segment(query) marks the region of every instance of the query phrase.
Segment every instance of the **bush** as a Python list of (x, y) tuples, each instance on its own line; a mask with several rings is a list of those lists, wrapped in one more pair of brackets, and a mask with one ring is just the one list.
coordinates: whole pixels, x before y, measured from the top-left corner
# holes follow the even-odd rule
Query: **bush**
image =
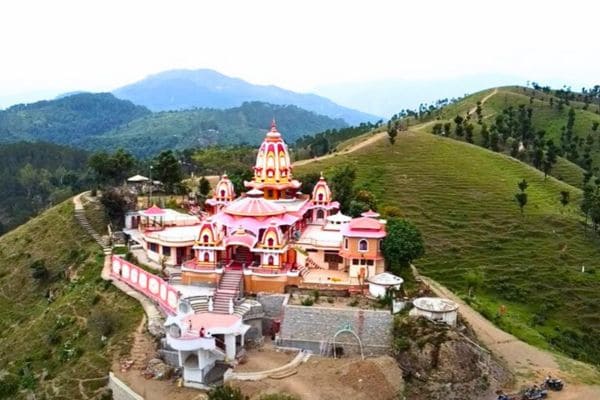
[(314, 301), (312, 297), (307, 297), (301, 301), (301, 304), (304, 306), (312, 306), (314, 303)]
[(249, 398), (243, 395), (240, 389), (232, 387), (228, 385), (220, 386), (210, 390), (208, 393), (208, 400), (248, 400)]
[(103, 336), (108, 336), (113, 333), (116, 327), (116, 321), (112, 314), (106, 311), (94, 311), (91, 316), (88, 320), (88, 327), (92, 330)]
[(313, 292), (314, 302), (317, 303), (318, 303), (320, 298), (320, 294), (319, 290), (314, 290)]
[(36, 260), (29, 266), (32, 272), (31, 273), (32, 277), (38, 281), (42, 282), (43, 281), (47, 280), (49, 276), (49, 272), (45, 264), (44, 260)]

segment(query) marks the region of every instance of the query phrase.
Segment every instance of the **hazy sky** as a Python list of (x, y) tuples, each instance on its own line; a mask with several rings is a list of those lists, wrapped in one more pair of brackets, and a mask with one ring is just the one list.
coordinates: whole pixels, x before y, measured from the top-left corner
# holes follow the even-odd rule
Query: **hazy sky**
[(504, 74), (540, 80), (561, 80), (577, 87), (600, 81), (600, 30), (597, 23), (600, 1), (567, 1), (391, 1), (271, 1), (249, 0), (242, 1), (202, 0), (187, 1), (77, 0), (1, 0), (0, 8), (0, 98), (22, 93), (82, 90), (109, 90), (163, 70), (177, 68), (209, 68), (256, 83), (268, 83), (299, 91), (308, 91), (315, 87), (332, 83), (389, 79), (434, 79), (476, 74)]

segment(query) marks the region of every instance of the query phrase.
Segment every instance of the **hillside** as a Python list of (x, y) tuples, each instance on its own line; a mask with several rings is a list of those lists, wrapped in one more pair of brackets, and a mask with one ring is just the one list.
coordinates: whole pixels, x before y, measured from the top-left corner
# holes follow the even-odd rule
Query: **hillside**
[(233, 78), (208, 69), (197, 70), (170, 70), (149, 76), (138, 82), (116, 89), (113, 93), (119, 98), (129, 100), (136, 104), (143, 105), (154, 111), (180, 110), (194, 108), (212, 108), (223, 109), (241, 106), (243, 102), (258, 101), (281, 105), (294, 105), (304, 109), (336, 119), (340, 118), (352, 125), (368, 121), (375, 122), (379, 117), (338, 105), (326, 98), (312, 94), (298, 93), (270, 85), (255, 85), (238, 78)]
[(37, 103), (16, 105), (4, 110), (0, 110), (0, 142), (13, 142), (22, 140), (33, 141), (44, 141), (62, 144), (70, 144), (78, 140), (84, 141), (90, 137), (107, 131), (140, 117), (150, 114), (149, 110), (143, 107), (137, 106), (128, 101), (120, 100), (108, 93), (81, 93), (53, 100), (36, 102)]
[(138, 119), (104, 134), (76, 142), (75, 145), (88, 149), (107, 149), (111, 150), (123, 147), (137, 156), (150, 156), (164, 149), (181, 149), (214, 145), (246, 144), (257, 145), (262, 141), (272, 119), (276, 119), (279, 130), (285, 133), (288, 140), (292, 141), (302, 136), (331, 129), (343, 128), (347, 126), (343, 120), (330, 118), (310, 112), (295, 106), (282, 106), (250, 101), (238, 107), (222, 110), (208, 108), (182, 111), (160, 112)]
[[(454, 118), (458, 115), (465, 117), (470, 113), (469, 121), (474, 127), (473, 143), (481, 146), (491, 147), (482, 136), (482, 126), (478, 121), (478, 116), (476, 112), (477, 102), (486, 99), (481, 105), (481, 120), (491, 132), (498, 123), (498, 117), (503, 118), (506, 129), (510, 130), (511, 118), (509, 113), (515, 116), (514, 121), (518, 120), (519, 106), (531, 111), (531, 131), (535, 134), (541, 130), (545, 131), (544, 141), (552, 140), (562, 156), (551, 174), (556, 177), (581, 188), (584, 170), (600, 168), (600, 130), (597, 124), (600, 124), (600, 114), (597, 104), (587, 104), (577, 99), (564, 100), (553, 92), (545, 92), (524, 87), (509, 86), (482, 91), (471, 95), (434, 113), (434, 119), (422, 129), (433, 132), (435, 123), (451, 123), (451, 137), (456, 138)], [(566, 140), (567, 134), (563, 132), (569, 123), (569, 112), (573, 107), (573, 113), (572, 140)], [(510, 145), (500, 142), (500, 150), (508, 154), (511, 150)], [(586, 159), (586, 153), (590, 153), (591, 165)], [(526, 160), (531, 157), (525, 154), (521, 158)], [(531, 143), (526, 150), (533, 150)], [(577, 93), (572, 96), (582, 96)]]
[(104, 385), (113, 357), (129, 350), (129, 335), (141, 321), (142, 312), (137, 302), (123, 295), (99, 277), (104, 258), (98, 246), (87, 238), (75, 221), (72, 202), (68, 200), (0, 238), (0, 351), (0, 398), (13, 399), (37, 398), (68, 399), (82, 399), (95, 397)]
[[(467, 293), (466, 274), (471, 271), (481, 274), (483, 282), (472, 305), (504, 329), (537, 346), (558, 350), (579, 359), (600, 364), (600, 275), (595, 264), (600, 255), (600, 241), (595, 234), (585, 232), (578, 209), (581, 193), (578, 189), (551, 178), (544, 180), (542, 173), (514, 159), (462, 142), (429, 134), (410, 131), (399, 134), (395, 146), (390, 146), (385, 134), (373, 137), (374, 142), (347, 154), (337, 154), (317, 161), (299, 163), (294, 172), (298, 175), (323, 171), (329, 175), (335, 167), (348, 164), (356, 167), (358, 186), (367, 188), (376, 195), (381, 212), (388, 206), (399, 207), (403, 216), (413, 221), (423, 233), (426, 244), (426, 255), (416, 263), (419, 270), (460, 294)], [(529, 182), (529, 200), (522, 217), (514, 200), (518, 181), (524, 178)], [(563, 209), (559, 202), (562, 190), (570, 191), (571, 203)], [(497, 311), (503, 303), (507, 309), (506, 315), (500, 316)], [(582, 264), (586, 266), (586, 273), (581, 273)]]

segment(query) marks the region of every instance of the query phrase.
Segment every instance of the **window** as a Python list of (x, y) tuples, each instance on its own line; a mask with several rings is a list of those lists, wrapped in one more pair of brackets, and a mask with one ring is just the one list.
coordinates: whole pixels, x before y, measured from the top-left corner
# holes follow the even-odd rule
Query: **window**
[(208, 243), (209, 241), (209, 236), (206, 234), (204, 234), (203, 237), (203, 243)]
[(336, 253), (325, 252), (324, 257), (324, 261), (328, 263), (342, 263), (343, 261), (342, 257), (340, 256)]
[(210, 256), (208, 251), (206, 252), (204, 252), (203, 259), (204, 262), (209, 262), (210, 260)]
[(344, 243), (345, 250), (346, 248), (347, 250), (349, 246), (348, 242), (348, 238), (345, 238)]
[(163, 246), (162, 249), (162, 254), (165, 256), (170, 256), (171, 254), (171, 248), (168, 246)]
[(372, 260), (367, 260), (366, 263), (368, 266), (372, 266), (374, 265), (374, 261)]
[(158, 252), (158, 245), (155, 243), (149, 243), (148, 246), (150, 251), (154, 252)]
[(324, 194), (320, 193), (318, 195), (318, 201), (321, 201), (319, 202), (323, 201), (323, 195)]
[(368, 249), (368, 243), (366, 239), (362, 239), (359, 241), (358, 250), (362, 252), (366, 252)]
[(267, 242), (267, 246), (269, 247), (273, 247), (274, 246), (274, 242), (273, 238), (268, 238)]
[(225, 198), (225, 193), (226, 193), (224, 189), (223, 188), (220, 192), (221, 194), (221, 198)]
[(317, 210), (317, 219), (323, 219), (324, 217), (324, 211), (322, 209), (318, 209), (320, 210)]
[(268, 258), (268, 265), (272, 266), (273, 264), (274, 266), (274, 258), (271, 254)]
[(359, 265), (360, 260), (358, 259), (352, 259), (352, 264), (355, 265)]

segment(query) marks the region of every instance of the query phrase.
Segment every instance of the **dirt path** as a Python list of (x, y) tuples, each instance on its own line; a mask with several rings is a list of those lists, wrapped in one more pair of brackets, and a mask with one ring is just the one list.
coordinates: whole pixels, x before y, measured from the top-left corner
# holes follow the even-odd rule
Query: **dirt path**
[(340, 152), (334, 153), (330, 153), (319, 157), (297, 161), (292, 164), (293, 167), (309, 164), (309, 163), (322, 160), (327, 159), (339, 154), (346, 154), (351, 153), (367, 146), (387, 136), (387, 132), (381, 132), (373, 135), (367, 139), (356, 144)]
[[(481, 103), (482, 107), (484, 105), (486, 101), (490, 99), (490, 98), (498, 93), (498, 89), (496, 87), (491, 93), (482, 98)], [(473, 106), (475, 107), (471, 108), (467, 114), (467, 115), (471, 115), (475, 113), (477, 109), (477, 106)]]
[[(471, 326), (475, 332), (480, 342), (506, 363), (515, 376), (516, 380), (516, 388), (536, 382), (540, 382), (547, 375), (562, 377), (566, 383), (565, 391), (558, 393), (552, 393), (552, 398), (564, 400), (587, 399), (600, 399), (600, 385), (583, 383), (587, 381), (598, 381), (600, 374), (595, 368), (587, 364), (569, 359), (535, 347), (521, 341), (512, 335), (500, 329), (469, 306), (453, 293), (442, 285), (427, 277), (419, 276), (436, 295), (450, 299), (459, 304), (459, 313)], [(419, 275), (415, 268), (415, 274)]]

